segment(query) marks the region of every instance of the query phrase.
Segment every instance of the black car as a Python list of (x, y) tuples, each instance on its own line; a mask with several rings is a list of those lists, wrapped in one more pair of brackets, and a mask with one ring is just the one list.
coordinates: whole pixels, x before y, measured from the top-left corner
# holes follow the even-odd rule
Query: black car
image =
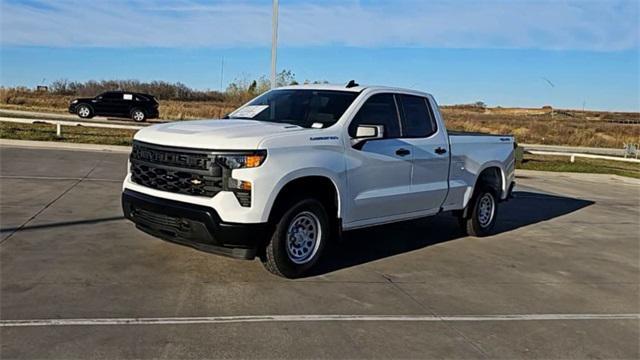
[(159, 114), (158, 108), (159, 104), (157, 100), (151, 95), (139, 93), (122, 91), (111, 91), (100, 94), (94, 98), (81, 98), (73, 100), (69, 106), (69, 112), (77, 114), (80, 118), (91, 118), (94, 116), (103, 116), (126, 117), (130, 118), (137, 122), (142, 122), (148, 119), (157, 118)]

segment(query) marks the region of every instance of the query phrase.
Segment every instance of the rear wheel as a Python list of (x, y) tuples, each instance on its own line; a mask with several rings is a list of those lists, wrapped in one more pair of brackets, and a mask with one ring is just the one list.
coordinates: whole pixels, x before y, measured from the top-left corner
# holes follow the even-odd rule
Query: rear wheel
[(327, 213), (322, 203), (315, 199), (304, 199), (294, 203), (278, 220), (275, 230), (265, 250), (263, 264), (267, 270), (279, 276), (290, 278), (296, 278), (302, 276), (310, 270), (319, 260), (331, 234), (330, 224)]
[(489, 187), (482, 187), (475, 193), (468, 205), (468, 208), (465, 215), (461, 216), (460, 220), (462, 228), (470, 235), (480, 237), (490, 235), (495, 225), (496, 221), (498, 206), (497, 197), (495, 191)]
[(92, 109), (87, 105), (79, 105), (76, 110), (77, 115), (81, 118), (91, 118), (93, 114), (93, 113)]
[(142, 110), (138, 109), (133, 109), (131, 112), (131, 118), (136, 122), (144, 122), (146, 119), (146, 115)]

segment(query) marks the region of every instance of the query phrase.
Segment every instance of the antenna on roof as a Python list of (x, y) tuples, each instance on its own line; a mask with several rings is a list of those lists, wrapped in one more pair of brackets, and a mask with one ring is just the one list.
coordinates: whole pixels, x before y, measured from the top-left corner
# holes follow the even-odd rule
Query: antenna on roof
[(351, 80), (346, 84), (346, 88), (350, 88), (359, 86), (359, 84), (354, 81), (356, 80)]

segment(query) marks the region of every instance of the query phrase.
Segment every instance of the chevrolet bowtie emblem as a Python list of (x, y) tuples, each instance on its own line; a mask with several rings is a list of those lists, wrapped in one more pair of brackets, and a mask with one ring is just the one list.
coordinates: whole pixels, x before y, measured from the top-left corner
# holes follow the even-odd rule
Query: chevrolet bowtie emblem
[(194, 185), (198, 185), (202, 184), (202, 181), (198, 179), (193, 179), (189, 182), (192, 182), (190, 183)]

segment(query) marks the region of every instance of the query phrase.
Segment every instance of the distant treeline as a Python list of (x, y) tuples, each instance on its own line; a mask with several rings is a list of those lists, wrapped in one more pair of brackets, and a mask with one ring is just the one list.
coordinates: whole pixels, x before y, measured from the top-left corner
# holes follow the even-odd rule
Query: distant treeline
[(180, 82), (173, 83), (162, 81), (142, 82), (138, 80), (110, 80), (78, 82), (65, 80), (56, 80), (49, 86), (49, 91), (55, 94), (62, 95), (69, 95), (87, 97), (93, 97), (102, 92), (114, 90), (124, 90), (134, 92), (149, 93), (162, 100), (203, 101), (217, 101), (221, 102), (226, 100), (225, 94), (218, 91), (205, 90), (205, 91), (193, 89)]
[[(91, 97), (106, 91), (121, 90), (151, 94), (161, 100), (196, 101), (232, 102), (245, 101), (268, 90), (270, 86), (270, 82), (265, 75), (254, 79), (244, 76), (236, 79), (228, 85), (224, 92), (213, 90), (196, 90), (180, 82), (173, 83), (164, 81), (143, 82), (138, 80), (91, 80), (84, 82), (71, 81), (64, 79), (53, 81), (48, 88), (49, 92), (58, 95)], [(294, 85), (298, 83), (293, 72), (289, 70), (282, 70), (276, 77), (277, 86)], [(313, 83), (326, 83), (326, 81), (313, 81)], [(305, 79), (304, 83), (312, 82)]]

